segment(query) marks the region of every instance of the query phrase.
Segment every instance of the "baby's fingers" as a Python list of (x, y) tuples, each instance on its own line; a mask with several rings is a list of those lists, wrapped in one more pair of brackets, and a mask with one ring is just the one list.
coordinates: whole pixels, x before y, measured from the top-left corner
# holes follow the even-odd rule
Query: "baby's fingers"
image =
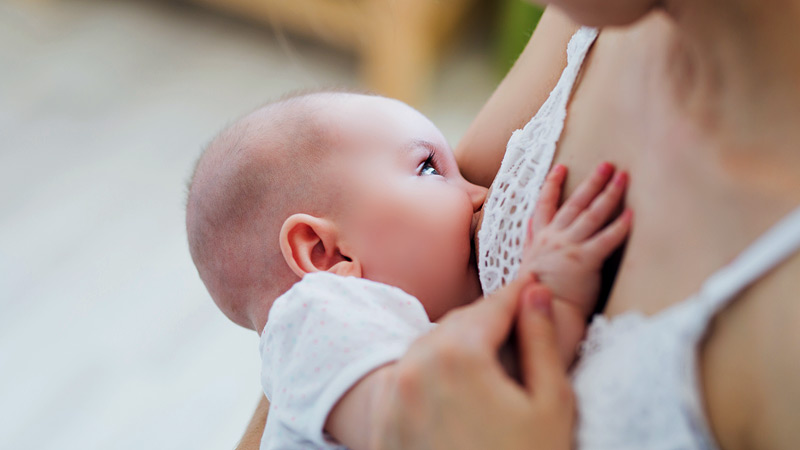
[(600, 164), (594, 172), (576, 188), (575, 192), (569, 197), (555, 215), (552, 223), (559, 229), (563, 229), (570, 225), (581, 212), (586, 209), (593, 200), (604, 188), (614, 171), (614, 166), (605, 162)]
[(605, 188), (592, 202), (585, 210), (580, 213), (568, 230), (568, 236), (574, 242), (580, 242), (590, 237), (603, 227), (608, 221), (622, 200), (623, 194), (628, 182), (628, 175), (624, 172), (617, 172), (612, 181), (607, 184)]
[[(535, 207), (532, 222), (532, 232), (536, 233), (551, 222), (557, 210), (561, 194), (561, 190), (566, 174), (566, 167), (562, 165), (556, 165), (548, 175), (543, 185)], [(531, 230), (529, 228), (529, 235)]]
[(587, 254), (590, 258), (596, 258), (597, 261), (601, 261), (610, 255), (616, 248), (620, 246), (627, 236), (630, 230), (633, 214), (630, 209), (626, 209), (621, 215), (610, 224), (586, 242), (585, 247)]

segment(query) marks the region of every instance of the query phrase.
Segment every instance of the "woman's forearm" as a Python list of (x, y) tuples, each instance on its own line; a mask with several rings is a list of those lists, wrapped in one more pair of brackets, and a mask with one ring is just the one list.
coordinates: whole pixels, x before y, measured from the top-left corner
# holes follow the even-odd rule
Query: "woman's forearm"
[(236, 448), (236, 450), (258, 450), (260, 447), (261, 440), (265, 427), (269, 409), (269, 401), (262, 395), (259, 403), (248, 425), (242, 438)]

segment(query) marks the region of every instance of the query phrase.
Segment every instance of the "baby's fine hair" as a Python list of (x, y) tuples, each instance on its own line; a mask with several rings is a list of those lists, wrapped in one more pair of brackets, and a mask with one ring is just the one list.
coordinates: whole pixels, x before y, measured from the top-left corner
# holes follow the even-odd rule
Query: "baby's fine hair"
[(279, 247), (279, 231), (286, 218), (296, 213), (323, 214), (336, 206), (336, 186), (325, 181), (332, 177), (320, 176), (335, 138), (328, 124), (320, 118), (326, 107), (332, 106), (342, 96), (363, 94), (345, 91), (298, 91), (261, 107), (237, 120), (222, 130), (205, 148), (197, 162), (188, 186), (186, 222), (190, 253), (200, 276), (218, 307), (235, 323), (253, 329), (252, 308), (255, 302), (270, 302), (289, 289), (297, 279), (285, 263)]

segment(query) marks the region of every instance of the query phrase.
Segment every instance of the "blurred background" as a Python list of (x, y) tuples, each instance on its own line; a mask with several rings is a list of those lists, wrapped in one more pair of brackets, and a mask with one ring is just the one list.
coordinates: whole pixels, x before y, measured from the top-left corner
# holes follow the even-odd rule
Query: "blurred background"
[(518, 0), (174, 0), (0, 0), (0, 447), (11, 449), (213, 449), (234, 448), (260, 396), (258, 335), (231, 324), (212, 304), (189, 258), (184, 229), (185, 184), (203, 145), (225, 124), (265, 102), (294, 89), (327, 86), (366, 87), (410, 102), (433, 120), (454, 146), (528, 38), (541, 11)]

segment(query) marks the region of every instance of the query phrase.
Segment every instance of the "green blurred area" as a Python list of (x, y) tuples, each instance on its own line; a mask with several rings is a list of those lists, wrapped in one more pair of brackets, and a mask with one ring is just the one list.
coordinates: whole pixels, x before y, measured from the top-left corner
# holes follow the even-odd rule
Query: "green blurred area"
[(525, 0), (502, 0), (499, 13), (496, 33), (495, 66), (499, 77), (503, 77), (513, 65), (531, 36), (543, 13), (544, 7), (533, 4)]

